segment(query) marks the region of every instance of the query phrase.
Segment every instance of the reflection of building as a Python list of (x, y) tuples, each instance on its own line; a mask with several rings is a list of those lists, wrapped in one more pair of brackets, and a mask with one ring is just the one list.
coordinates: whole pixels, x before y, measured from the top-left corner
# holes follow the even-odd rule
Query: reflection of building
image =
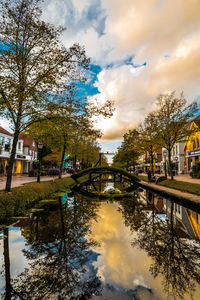
[[(182, 237), (185, 233), (186, 234), (191, 237), (191, 238), (200, 240), (200, 214), (198, 214), (198, 213), (188, 209), (176, 203), (174, 203), (174, 216), (173, 214), (175, 225), (176, 223), (176, 231), (177, 229)], [(164, 206), (166, 210), (166, 215), (167, 213), (168, 217), (170, 216), (171, 208), (171, 201), (164, 199)]]
[(193, 120), (190, 127), (191, 129), (195, 129), (196, 131), (189, 137), (188, 138), (185, 144), (185, 169), (186, 173), (190, 172), (190, 171), (192, 167), (195, 163), (196, 161), (200, 161), (200, 115), (193, 119)]
[[(13, 169), (13, 173), (15, 174), (28, 173), (31, 164), (34, 159), (37, 159), (37, 148), (36, 144), (33, 148), (30, 144), (27, 144), (27, 139), (31, 140), (29, 139), (31, 138), (27, 135), (20, 135), (19, 138), (16, 149), (15, 161), (14, 162)], [(0, 173), (2, 174), (6, 174), (6, 169), (9, 162), (11, 151), (13, 140), (13, 134), (1, 127), (0, 128)], [(34, 155), (32, 156), (29, 149), (33, 149), (34, 147)]]
[[(193, 239), (198, 239), (200, 242), (200, 214), (196, 212), (186, 208), (176, 203), (174, 203), (174, 208), (172, 217), (173, 219), (174, 224), (174, 228), (179, 237), (188, 237), (188, 236)], [(172, 203), (171, 201), (166, 199), (159, 195), (153, 193), (149, 191), (146, 191), (146, 199), (147, 209), (149, 210), (153, 210), (154, 209), (156, 215), (163, 220), (172, 218), (171, 217), (171, 213)]]

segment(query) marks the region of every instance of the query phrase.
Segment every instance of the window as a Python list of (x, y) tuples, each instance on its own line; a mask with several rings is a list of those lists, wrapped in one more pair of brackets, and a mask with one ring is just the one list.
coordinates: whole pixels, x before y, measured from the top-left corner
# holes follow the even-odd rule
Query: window
[(21, 142), (18, 142), (18, 150), (21, 150)]
[(9, 138), (7, 138), (7, 144), (10, 145), (11, 143), (11, 139)]
[(3, 145), (4, 144), (4, 140), (5, 138), (1, 136), (0, 137), (0, 145)]
[(178, 153), (178, 145), (176, 145), (176, 156)]
[(197, 214), (197, 221), (199, 225), (200, 223), (200, 214)]
[(199, 142), (199, 138), (196, 139), (196, 145), (198, 149), (200, 147)]

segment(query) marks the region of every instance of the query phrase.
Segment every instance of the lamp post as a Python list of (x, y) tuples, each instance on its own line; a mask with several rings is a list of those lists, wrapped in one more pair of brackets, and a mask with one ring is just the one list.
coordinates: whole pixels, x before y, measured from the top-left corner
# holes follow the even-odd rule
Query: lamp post
[(167, 151), (165, 150), (163, 150), (164, 164), (164, 168), (165, 176), (167, 179), (167, 174), (166, 161)]
[(42, 152), (43, 144), (39, 142), (38, 145), (38, 171), (37, 178), (37, 182), (40, 183), (40, 179), (41, 167), (41, 156)]
[(176, 174), (174, 175), (178, 175), (178, 159), (179, 161), (178, 157), (175, 157), (176, 168), (175, 169)]

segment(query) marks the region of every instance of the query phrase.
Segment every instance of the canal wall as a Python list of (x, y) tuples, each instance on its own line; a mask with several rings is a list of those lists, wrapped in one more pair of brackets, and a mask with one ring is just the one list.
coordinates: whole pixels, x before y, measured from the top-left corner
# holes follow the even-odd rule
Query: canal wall
[(153, 183), (148, 183), (144, 181), (140, 181), (142, 182), (138, 182), (137, 185), (145, 189), (149, 190), (158, 194), (164, 197), (174, 201), (182, 205), (187, 207), (197, 209), (200, 213), (200, 196), (195, 195), (190, 193), (184, 192), (166, 187), (160, 186)]

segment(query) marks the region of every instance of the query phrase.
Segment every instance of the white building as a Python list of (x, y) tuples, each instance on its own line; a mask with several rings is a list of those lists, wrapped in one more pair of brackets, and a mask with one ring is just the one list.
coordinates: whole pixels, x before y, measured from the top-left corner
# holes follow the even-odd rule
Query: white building
[[(15, 174), (28, 173), (30, 167), (33, 160), (37, 159), (37, 147), (35, 144), (33, 148), (34, 148), (33, 155), (30, 153), (26, 151), (27, 145), (27, 135), (20, 135), (19, 138), (16, 149), (15, 161), (13, 167), (13, 173)], [(5, 175), (6, 173), (6, 166), (8, 165), (10, 157), (13, 141), (13, 134), (8, 131), (2, 127), (0, 125), (0, 174)], [(28, 149), (32, 147), (28, 145)]]
[[(175, 164), (175, 168), (176, 174), (183, 174), (184, 172), (184, 163), (185, 165), (184, 151), (185, 143), (176, 143), (173, 148), (171, 154), (171, 161)], [(164, 174), (164, 167), (165, 163), (168, 164), (168, 153), (165, 148), (162, 148), (162, 171)]]

